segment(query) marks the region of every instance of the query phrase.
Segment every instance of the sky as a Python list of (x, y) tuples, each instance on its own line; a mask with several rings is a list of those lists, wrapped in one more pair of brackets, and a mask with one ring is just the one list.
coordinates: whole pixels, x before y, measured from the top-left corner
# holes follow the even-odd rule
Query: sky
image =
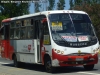
[[(31, 3), (29, 10), (29, 11), (31, 14), (34, 13), (34, 3)], [(65, 8), (63, 9), (68, 10), (70, 6), (69, 5), (69, 0), (65, 0)], [(45, 7), (46, 4), (44, 3), (41, 5)], [(42, 11), (46, 8), (41, 8), (43, 9), (39, 9)], [(56, 4), (58, 1), (59, 0), (55, 0)], [(55, 4), (55, 6), (56, 6), (56, 5)], [(56, 9), (56, 8), (55, 7), (55, 9)]]

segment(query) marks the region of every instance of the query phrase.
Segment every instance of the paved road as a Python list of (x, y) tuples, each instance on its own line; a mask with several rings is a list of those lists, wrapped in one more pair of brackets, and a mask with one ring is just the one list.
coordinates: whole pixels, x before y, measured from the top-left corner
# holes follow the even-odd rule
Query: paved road
[[(26, 64), (25, 63), (24, 67), (18, 68), (13, 67), (12, 61), (7, 60), (0, 58), (0, 75), (100, 75), (100, 60), (99, 58), (99, 63), (95, 65), (95, 66), (94, 70), (90, 71), (85, 71), (83, 67), (82, 66), (76, 67), (72, 67), (62, 68), (58, 68), (56, 73), (52, 74), (48, 73), (46, 73), (46, 71), (44, 67), (45, 66), (40, 65)], [(100, 58), (100, 55), (99, 56)]]

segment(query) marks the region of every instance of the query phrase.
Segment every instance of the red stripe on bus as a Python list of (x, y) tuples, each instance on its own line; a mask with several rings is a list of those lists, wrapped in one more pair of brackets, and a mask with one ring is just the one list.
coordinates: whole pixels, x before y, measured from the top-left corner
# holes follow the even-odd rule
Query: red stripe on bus
[(11, 18), (6, 19), (2, 20), (2, 22), (7, 22), (11, 21)]

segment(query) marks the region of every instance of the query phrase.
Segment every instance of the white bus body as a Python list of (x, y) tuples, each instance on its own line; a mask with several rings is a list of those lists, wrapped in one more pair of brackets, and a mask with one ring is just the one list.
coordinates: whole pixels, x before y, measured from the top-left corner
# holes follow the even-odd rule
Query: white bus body
[[(1, 45), (3, 49), (2, 48), (1, 54), (3, 58), (7, 58), (13, 60), (14, 60), (14, 64), (15, 66), (19, 66), (22, 62), (29, 63), (41, 64), (45, 65), (47, 72), (52, 72), (54, 68), (54, 67), (61, 66), (74, 66), (83, 65), (85, 69), (89, 70), (93, 69), (95, 63), (96, 65), (98, 61), (99, 42), (97, 38), (92, 24), (89, 18), (87, 13), (82, 11), (68, 10), (56, 10), (54, 11), (47, 11), (36, 13), (33, 14), (20, 16), (3, 20), (2, 22), (2, 26), (1, 30), (5, 31), (4, 32), (4, 38), (2, 41), (2, 45)], [(70, 28), (67, 28), (67, 25), (69, 25), (71, 26), (73, 31), (68, 32), (66, 31)], [(34, 34), (32, 34), (29, 36), (28, 32), (31, 30), (32, 27), (34, 30)], [(19, 31), (23, 31), (24, 37), (20, 35), (23, 33)], [(85, 29), (87, 28), (88, 29), (87, 33), (85, 33)], [(29, 37), (32, 35), (32, 38)]]

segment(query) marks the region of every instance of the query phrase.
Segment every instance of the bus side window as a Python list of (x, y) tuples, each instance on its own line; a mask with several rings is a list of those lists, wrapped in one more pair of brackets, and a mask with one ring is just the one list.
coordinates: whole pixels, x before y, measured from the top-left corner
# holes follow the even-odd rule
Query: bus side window
[(10, 39), (14, 39), (14, 34), (15, 26), (15, 22), (11, 22), (10, 29)]
[(4, 27), (4, 39), (7, 40), (9, 39), (9, 35), (10, 25), (9, 24), (11, 23), (7, 23)]
[(21, 27), (20, 32), (20, 38), (22, 39), (26, 39), (26, 27)]
[(20, 39), (20, 27), (22, 24), (23, 23), (19, 20), (15, 22), (15, 26), (16, 26), (14, 30), (14, 39)]
[(49, 35), (48, 25), (46, 21), (44, 24), (44, 35)]
[(27, 36), (29, 39), (33, 39), (34, 37), (34, 20), (32, 18), (30, 21), (30, 26), (27, 27), (27, 32), (28, 32)]
[(16, 28), (14, 31), (14, 39), (19, 39), (20, 37), (19, 33), (20, 34), (19, 32), (19, 28)]
[(20, 21), (20, 25), (19, 29), (20, 27), (19, 32), (20, 37), (18, 38), (22, 39), (26, 39), (27, 35), (27, 30), (26, 32), (27, 28), (27, 27), (29, 23), (29, 19), (24, 19), (26, 20), (22, 20)]
[(0, 41), (3, 40), (4, 40), (4, 26), (0, 31)]
[(27, 27), (28, 34), (28, 38), (31, 38), (31, 40), (34, 36), (34, 30), (33, 26), (28, 26), (30, 27)]
[(13, 39), (14, 37), (14, 28), (11, 28), (10, 31), (10, 39)]

